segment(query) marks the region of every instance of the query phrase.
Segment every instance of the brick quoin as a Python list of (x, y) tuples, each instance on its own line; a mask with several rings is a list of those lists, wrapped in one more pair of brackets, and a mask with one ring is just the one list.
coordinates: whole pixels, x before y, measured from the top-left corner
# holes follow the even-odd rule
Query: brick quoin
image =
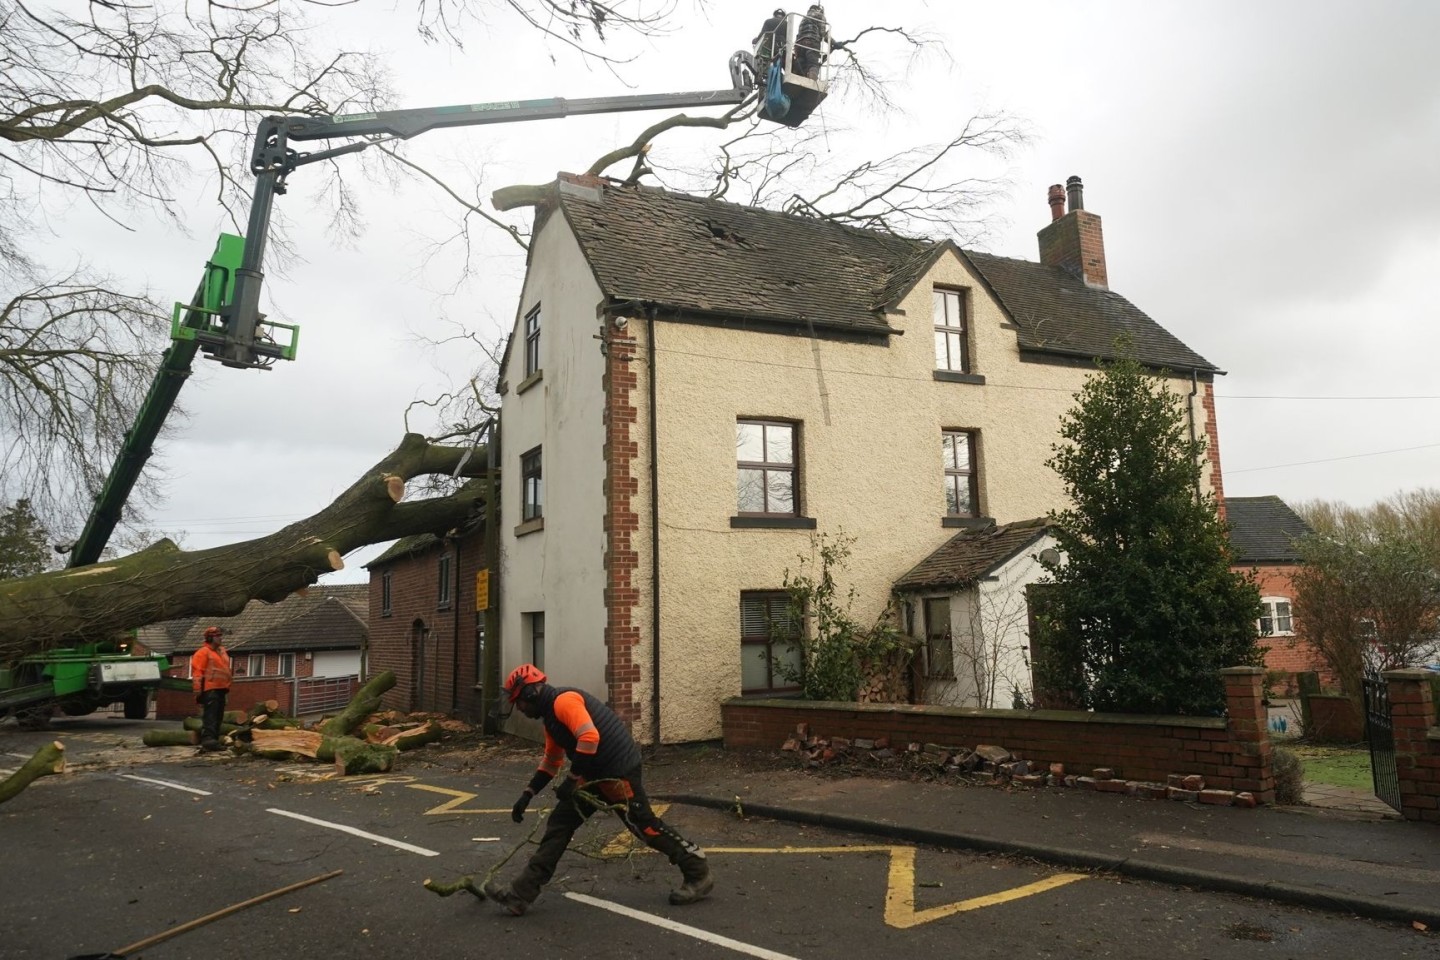
[(1207, 439), (1206, 453), (1212, 468), (1212, 482), (1217, 505), (1217, 511), (1221, 520), (1226, 519), (1226, 512), (1220, 456), (1217, 416), (1216, 412), (1213, 380), (1202, 383), (1201, 393), (1203, 409), (1205, 410), (1205, 432)]
[(602, 382), (604, 393), (604, 496), (606, 505), (603, 526), (607, 543), (604, 565), (606, 576), (605, 601), (607, 610), (605, 637), (607, 652), (605, 675), (610, 705), (619, 718), (633, 728), (640, 715), (637, 697), (640, 672), (635, 655), (641, 637), (634, 612), (638, 601), (638, 557), (631, 539), (639, 529), (639, 519), (632, 501), (639, 488), (637, 455), (638, 444), (630, 431), (639, 414), (636, 392), (638, 378), (629, 365), (634, 356), (635, 338), (613, 330), (606, 354), (606, 367)]

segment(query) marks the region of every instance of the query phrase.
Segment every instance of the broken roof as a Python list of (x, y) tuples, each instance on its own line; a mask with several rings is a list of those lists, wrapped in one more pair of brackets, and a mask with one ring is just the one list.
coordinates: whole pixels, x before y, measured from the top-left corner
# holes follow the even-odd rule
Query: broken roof
[(969, 587), (999, 568), (1045, 536), (1048, 528), (1044, 519), (1034, 519), (975, 530), (962, 530), (895, 582), (893, 589), (897, 592), (910, 592), (933, 589)]
[(833, 222), (656, 189), (562, 178), (557, 186), (558, 205), (572, 229), (603, 293), (613, 302), (633, 302), (692, 316), (863, 336), (885, 336), (896, 332), (886, 317), (945, 251), (953, 251), (976, 270), (1018, 327), (1020, 347), (1028, 352), (1086, 359), (1114, 357), (1117, 337), (1127, 337), (1139, 361), (1153, 366), (1213, 372), (1217, 369), (1120, 295), (1091, 288), (1061, 268), (962, 250), (952, 243), (908, 238)]
[(237, 653), (339, 649), (360, 649), (368, 635), (369, 584), (312, 585), (304, 594), (293, 594), (277, 604), (252, 599), (240, 614), (232, 617), (190, 617), (153, 624), (140, 629), (138, 641), (157, 654), (193, 653), (203, 642), (203, 631), (210, 626), (220, 626), (225, 632), (223, 646)]
[(1299, 563), (1303, 559), (1294, 541), (1313, 532), (1306, 522), (1276, 495), (1255, 497), (1227, 497), (1225, 501), (1226, 517), (1230, 527), (1230, 542), (1234, 552), (1233, 563), (1240, 564), (1281, 563)]

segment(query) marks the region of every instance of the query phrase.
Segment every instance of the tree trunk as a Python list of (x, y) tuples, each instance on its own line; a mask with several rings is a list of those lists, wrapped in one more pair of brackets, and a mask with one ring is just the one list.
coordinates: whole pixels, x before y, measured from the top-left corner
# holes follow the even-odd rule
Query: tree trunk
[(430, 721), (422, 726), (407, 730), (400, 731), (379, 741), (383, 745), (392, 746), (401, 751), (407, 751), (439, 740), (444, 732), (441, 727), (436, 721)]
[(42, 776), (60, 774), (64, 769), (64, 746), (60, 741), (54, 741), (40, 749), (13, 774), (0, 784), (0, 803), (4, 803), (15, 796), (36, 779)]
[(354, 738), (345, 737), (334, 740), (334, 762), (336, 771), (345, 776), (361, 774), (389, 772), (392, 768), (397, 751), (394, 747), (370, 744)]
[(391, 671), (386, 671), (377, 675), (360, 688), (344, 710), (321, 725), (319, 730), (325, 737), (342, 737), (350, 734), (365, 721), (368, 716), (379, 709), (382, 695), (395, 686), (397, 676)]
[(144, 745), (153, 747), (199, 745), (199, 732), (182, 729), (152, 729), (144, 732), (142, 739)]
[(342, 556), (358, 547), (420, 533), (443, 533), (462, 523), (482, 501), (485, 484), (471, 479), (452, 495), (399, 504), (406, 480), (420, 475), (475, 476), (485, 471), (486, 457), (483, 449), (437, 446), (418, 434), (407, 434), (397, 448), (320, 512), (264, 538), (197, 551), (184, 551), (165, 539), (135, 554), (110, 561), (0, 583), (0, 662), (12, 662), (68, 641), (108, 635), (142, 625), (189, 616), (234, 616), (253, 598), (274, 603), (317, 581), (319, 575), (343, 568)]

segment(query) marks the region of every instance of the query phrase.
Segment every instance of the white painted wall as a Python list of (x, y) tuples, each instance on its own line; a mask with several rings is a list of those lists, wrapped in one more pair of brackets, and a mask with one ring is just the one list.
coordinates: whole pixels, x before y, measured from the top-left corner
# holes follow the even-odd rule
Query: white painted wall
[[(538, 611), (546, 613), (545, 670), (558, 685), (579, 686), (605, 698), (603, 483), (603, 360), (594, 334), (599, 330), (595, 311), (601, 295), (568, 224), (558, 215), (547, 222), (532, 240), (531, 261), (502, 378), (508, 383), (501, 421), (502, 481), (500, 535), (502, 676), (531, 657), (523, 614)], [(514, 533), (522, 518), (521, 456), (538, 445), (542, 447), (545, 529), (517, 538)], [(544, 378), (521, 394), (516, 389), (524, 378), (524, 316), (538, 303), (541, 307), (540, 362)]]

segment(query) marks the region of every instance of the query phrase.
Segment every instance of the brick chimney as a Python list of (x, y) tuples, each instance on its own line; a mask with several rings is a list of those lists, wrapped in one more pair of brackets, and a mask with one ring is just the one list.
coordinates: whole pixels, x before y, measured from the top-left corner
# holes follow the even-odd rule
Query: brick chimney
[[(1052, 222), (1038, 232), (1040, 259), (1043, 264), (1062, 267), (1090, 287), (1109, 290), (1100, 217), (1084, 209), (1082, 180), (1077, 176), (1070, 176), (1064, 187), (1058, 184), (1049, 186), (1047, 201), (1051, 208)], [(1062, 211), (1068, 197), (1069, 213)]]

